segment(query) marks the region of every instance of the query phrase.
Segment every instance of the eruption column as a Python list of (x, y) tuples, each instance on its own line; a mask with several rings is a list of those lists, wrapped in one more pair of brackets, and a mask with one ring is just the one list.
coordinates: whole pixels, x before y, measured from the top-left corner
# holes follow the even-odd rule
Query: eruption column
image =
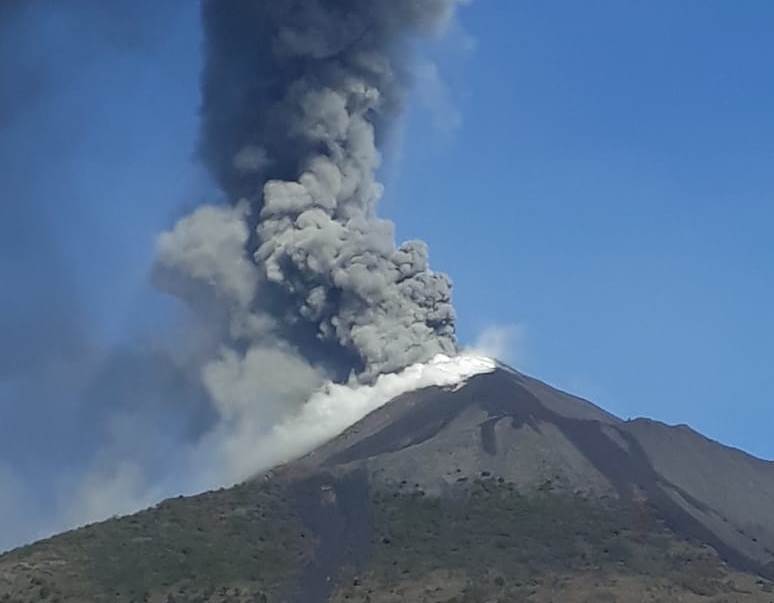
[(377, 217), (376, 207), (383, 191), (375, 176), (380, 163), (379, 145), (400, 110), (408, 79), (408, 56), (414, 37), (439, 31), (454, 12), (453, 0), (204, 0), (203, 9), (206, 36), (201, 153), (205, 163), (232, 202), (232, 207), (201, 207), (160, 239), (159, 267), (167, 287), (189, 297), (192, 283), (200, 296), (203, 284), (228, 321), (230, 338), (244, 346), (263, 345), (270, 339), (298, 352), (310, 361), (333, 360), (339, 370), (354, 371), (366, 380), (457, 349), (450, 279), (429, 269), (427, 246), (418, 240), (395, 246), (393, 224)]

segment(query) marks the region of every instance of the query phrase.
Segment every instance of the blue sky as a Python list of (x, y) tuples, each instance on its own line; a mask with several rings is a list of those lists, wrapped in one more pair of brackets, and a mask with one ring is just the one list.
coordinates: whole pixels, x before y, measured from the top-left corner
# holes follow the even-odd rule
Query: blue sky
[(622, 417), (645, 415), (676, 423), (689, 423), (710, 436), (774, 459), (774, 374), (771, 369), (774, 247), (771, 226), (774, 219), (774, 37), (774, 4), (706, 1), (479, 2), (463, 10), (461, 22), (473, 44), (458, 32), (437, 59), (462, 123), (450, 132), (434, 128), (421, 108), (413, 108), (385, 207), (403, 237), (424, 236), (430, 243), (435, 266), (452, 273), (462, 338), (470, 342), (487, 323), (521, 325), (512, 358), (524, 370), (594, 399)]
[[(396, 220), (398, 237), (427, 239), (434, 267), (453, 275), (461, 341), (471, 344), (485, 328), (498, 325), (516, 332), (507, 359), (525, 371), (594, 400), (624, 418), (645, 415), (673, 423), (688, 423), (710, 436), (768, 458), (774, 458), (774, 374), (770, 368), (774, 338), (771, 225), (774, 221), (774, 4), (767, 1), (564, 1), (478, 0), (461, 10), (460, 23), (446, 41), (427, 48), (408, 115), (386, 157), (384, 215)], [(175, 318), (174, 308), (147, 283), (154, 237), (185, 209), (218, 195), (194, 161), (201, 37), (195, 3), (154, 3), (152, 19), (132, 1), (116, 1), (113, 14), (80, 10), (89, 0), (63, 4), (48, 0), (0, 25), (0, 77), (14, 83), (0, 88), (0, 267), (5, 286), (0, 293), (0, 327), (5, 341), (0, 359), (0, 483), (5, 464), (27, 483), (19, 497), (35, 507), (55, 504), (40, 497), (45, 484), (76, 471), (94, 449), (86, 436), (101, 415), (90, 411), (111, 396), (109, 384), (83, 385), (117, 359), (104, 351), (123, 344), (120, 362), (133, 357), (130, 342)], [(139, 376), (154, 371), (137, 360)]]

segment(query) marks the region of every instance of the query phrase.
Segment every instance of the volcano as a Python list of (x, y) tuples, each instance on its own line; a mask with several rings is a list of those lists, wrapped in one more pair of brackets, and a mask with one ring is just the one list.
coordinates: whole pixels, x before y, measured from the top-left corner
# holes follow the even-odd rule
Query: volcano
[(297, 601), (426, 602), (547, 601), (774, 601), (774, 465), (713, 441), (685, 426), (670, 426), (648, 419), (624, 421), (589, 402), (502, 366), (452, 387), (430, 387), (400, 395), (304, 458), (281, 466), (233, 488), (167, 501), (140, 513), (70, 532), (0, 556), (0, 601), (244, 602)]

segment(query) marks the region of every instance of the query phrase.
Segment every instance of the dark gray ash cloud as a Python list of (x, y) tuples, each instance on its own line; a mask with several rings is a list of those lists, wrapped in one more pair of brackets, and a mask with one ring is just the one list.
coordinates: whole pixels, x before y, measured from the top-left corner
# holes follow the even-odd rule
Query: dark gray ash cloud
[[(135, 90), (145, 87), (166, 95), (180, 83), (160, 75), (180, 72), (199, 39), (169, 34), (193, 26), (192, 3), (125, 0), (0, 0), (0, 143), (0, 270), (8, 286), (0, 293), (0, 511), (9, 527), (0, 534), (0, 550), (70, 527), (147, 506), (164, 497), (228, 485), (307, 450), (356, 419), (363, 392), (344, 385), (324, 388), (316, 406), (308, 397), (331, 377), (345, 379), (352, 370), (364, 380), (456, 348), (449, 279), (428, 269), (426, 246), (418, 241), (395, 247), (392, 224), (377, 218), (379, 147), (401, 107), (409, 77), (412, 39), (439, 31), (455, 11), (452, 0), (202, 1), (205, 41), (200, 155), (230, 203), (198, 207), (158, 239), (156, 280), (167, 290), (187, 300), (206, 320), (181, 320), (154, 334), (132, 328), (107, 342), (93, 313), (100, 293), (123, 279), (99, 282), (73, 259), (81, 257), (67, 234), (81, 235), (80, 217), (94, 199), (125, 199), (115, 182), (150, 180), (144, 142), (166, 125), (168, 114), (136, 110)], [(94, 156), (105, 151), (129, 158), (131, 179), (112, 172), (113, 163)], [(111, 249), (130, 243), (130, 238), (108, 238)], [(137, 203), (157, 203), (160, 197), (137, 194)], [(118, 314), (124, 300), (110, 299), (110, 313)], [(93, 119), (104, 107), (111, 114), (106, 120)], [(96, 237), (83, 246), (100, 252)], [(143, 145), (126, 142), (139, 131)], [(333, 415), (319, 419), (320, 407)]]
[(203, 13), (206, 38), (200, 154), (232, 205), (203, 207), (183, 219), (159, 241), (159, 280), (164, 286), (185, 297), (201, 299), (205, 289), (224, 316), (231, 348), (243, 350), (281, 340), (288, 354), (299, 354), (308, 360), (354, 371), (366, 379), (457, 350), (450, 279), (429, 269), (427, 245), (418, 240), (395, 246), (393, 225), (377, 216), (376, 208), (383, 191), (375, 176), (380, 164), (379, 145), (401, 108), (407, 87), (411, 44), (416, 37), (440, 31), (454, 12), (456, 0), (204, 0)]

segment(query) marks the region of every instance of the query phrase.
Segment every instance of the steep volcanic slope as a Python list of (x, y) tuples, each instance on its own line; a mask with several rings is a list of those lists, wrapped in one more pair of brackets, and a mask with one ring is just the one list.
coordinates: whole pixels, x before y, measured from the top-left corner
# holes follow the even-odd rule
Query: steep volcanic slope
[(628, 423), (624, 427), (635, 439), (647, 456), (658, 475), (664, 492), (676, 503), (730, 547), (740, 554), (764, 564), (770, 564), (770, 574), (774, 569), (774, 469), (774, 463), (757, 459), (741, 451), (720, 445), (685, 426), (671, 427), (651, 420), (639, 419)]
[(528, 492), (549, 484), (552, 489), (599, 498), (609, 496), (625, 501), (648, 500), (677, 532), (710, 544), (734, 564), (774, 574), (774, 465), (712, 441), (685, 427), (671, 427), (646, 419), (624, 422), (586, 401), (558, 391), (514, 371), (500, 370), (479, 376), (455, 393), (436, 388), (409, 393), (371, 414), (341, 436), (296, 464), (319, 469), (364, 468), (372, 483), (390, 487), (402, 482), (413, 483), (430, 495), (440, 495), (462, 482), (481, 476), (496, 476)]
[(770, 579), (774, 573), (774, 466), (710, 441), (692, 431), (643, 420), (624, 422), (591, 404), (512, 371), (501, 369), (476, 377), (457, 389), (429, 388), (401, 395), (311, 454), (236, 488), (166, 502), (143, 513), (75, 531), (0, 557), (0, 601), (378, 601), (774, 601)]

